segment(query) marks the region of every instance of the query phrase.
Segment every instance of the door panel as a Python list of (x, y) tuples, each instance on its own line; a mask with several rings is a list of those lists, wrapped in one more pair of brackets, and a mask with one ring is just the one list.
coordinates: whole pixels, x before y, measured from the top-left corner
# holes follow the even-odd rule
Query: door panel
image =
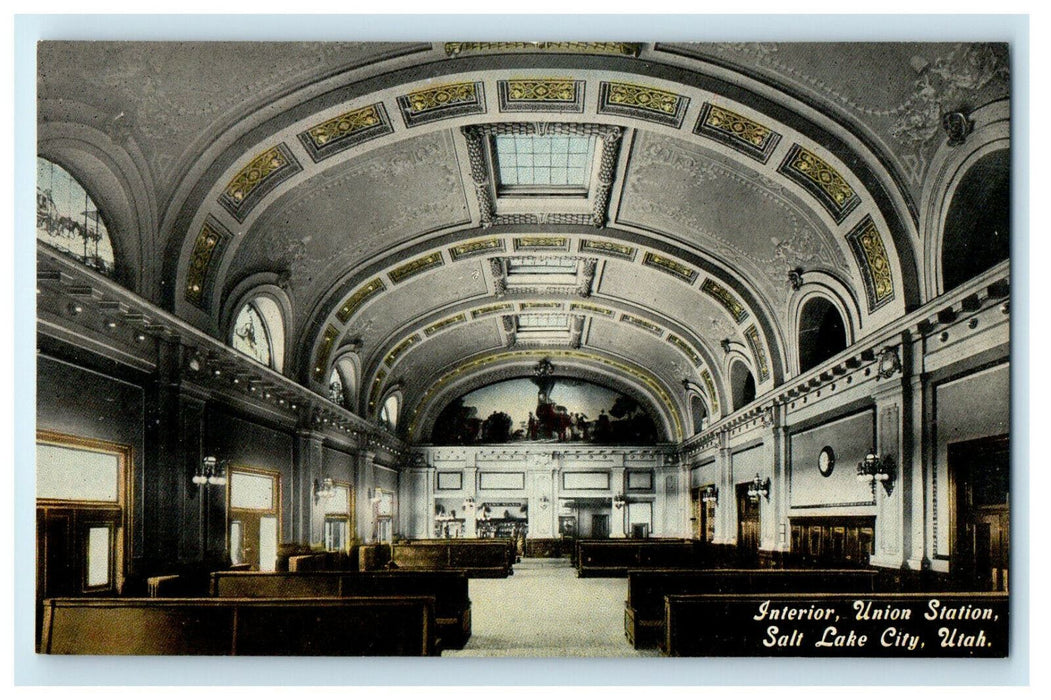
[(738, 484), (736, 490), (738, 513), (738, 536), (737, 541), (738, 549), (742, 559), (742, 563), (749, 564), (757, 563), (760, 537), (760, 516), (759, 503), (753, 500), (747, 495), (749, 484)]
[(609, 538), (610, 533), (610, 519), (608, 514), (592, 514), (592, 532), (591, 537), (597, 539)]
[(1010, 462), (1009, 441), (1005, 435), (1000, 437), (950, 444), (948, 450), (948, 464), (952, 485), (954, 525), (950, 559), (950, 569), (954, 586), (963, 590), (986, 591), (1006, 591), (1008, 586), (1009, 546), (1009, 476)]
[(229, 508), (228, 542), (231, 564), (248, 564), (252, 570), (271, 571), (276, 569), (277, 548), (280, 529), (279, 507), (280, 499), (280, 477), (277, 473), (258, 470), (231, 469), (229, 483)]

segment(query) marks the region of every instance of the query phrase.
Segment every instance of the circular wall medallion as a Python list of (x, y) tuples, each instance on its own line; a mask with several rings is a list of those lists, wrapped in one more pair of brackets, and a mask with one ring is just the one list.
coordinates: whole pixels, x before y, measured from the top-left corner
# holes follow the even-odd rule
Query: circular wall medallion
[(835, 455), (833, 449), (829, 446), (824, 446), (819, 454), (818, 463), (819, 470), (822, 475), (826, 477), (830, 476), (835, 465)]

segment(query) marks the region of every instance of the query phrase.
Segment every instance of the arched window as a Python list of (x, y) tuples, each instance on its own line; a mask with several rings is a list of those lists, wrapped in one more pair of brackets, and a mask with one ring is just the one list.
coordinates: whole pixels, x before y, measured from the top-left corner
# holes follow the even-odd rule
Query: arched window
[(708, 413), (703, 400), (698, 395), (691, 395), (690, 405), (693, 424), (693, 430), (694, 434), (702, 432), (708, 426)]
[(113, 276), (115, 269), (114, 253), (103, 215), (80, 183), (68, 172), (60, 166), (46, 159), (38, 157), (37, 188), (37, 215), (36, 220), (37, 238), (82, 263), (108, 276)]
[(396, 430), (398, 421), (400, 406), (400, 402), (397, 395), (393, 394), (386, 399), (380, 411), (380, 422), (392, 431)]
[(827, 299), (816, 296), (807, 301), (802, 307), (799, 320), (799, 353), (800, 371), (805, 372), (839, 353), (847, 347), (847, 336), (844, 321), (837, 308)]
[(942, 278), (944, 291), (949, 291), (1009, 257), (1010, 247), (1010, 150), (1001, 150), (982, 156), (964, 175), (953, 195), (942, 233)]
[(234, 321), (230, 341), (233, 348), (265, 365), (281, 370), (283, 358), (283, 326), (280, 308), (274, 300), (266, 296), (258, 296), (247, 302), (242, 306)]
[(756, 393), (756, 387), (753, 375), (748, 369), (743, 362), (738, 361), (733, 363), (730, 376), (733, 410), (737, 410), (745, 406), (755, 399)]
[(346, 402), (343, 383), (339, 371), (333, 367), (329, 381), (329, 399), (335, 403), (345, 407)]

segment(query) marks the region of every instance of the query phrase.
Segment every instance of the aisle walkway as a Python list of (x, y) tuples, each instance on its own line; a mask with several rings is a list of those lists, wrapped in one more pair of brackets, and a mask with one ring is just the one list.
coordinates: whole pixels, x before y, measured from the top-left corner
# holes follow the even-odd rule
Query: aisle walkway
[(623, 619), (627, 585), (627, 579), (577, 578), (567, 559), (525, 559), (514, 565), (514, 575), (506, 579), (471, 579), (469, 592), (472, 603), (472, 636), (463, 650), (443, 652), (442, 656), (459, 657), (490, 656), (581, 656), (600, 657), (623, 656), (659, 656), (659, 651), (635, 651), (624, 636)]

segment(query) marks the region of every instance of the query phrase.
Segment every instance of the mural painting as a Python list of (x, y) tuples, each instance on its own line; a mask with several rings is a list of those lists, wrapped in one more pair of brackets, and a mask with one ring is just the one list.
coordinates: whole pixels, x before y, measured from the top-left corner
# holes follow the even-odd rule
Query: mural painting
[(651, 444), (660, 440), (658, 429), (647, 409), (634, 398), (593, 383), (569, 377), (555, 376), (552, 364), (545, 360), (537, 364), (531, 377), (501, 381), (470, 392), (452, 401), (439, 415), (432, 433), (432, 443), (440, 445), (494, 444), (521, 441), (546, 442), (580, 442), (600, 444)]

